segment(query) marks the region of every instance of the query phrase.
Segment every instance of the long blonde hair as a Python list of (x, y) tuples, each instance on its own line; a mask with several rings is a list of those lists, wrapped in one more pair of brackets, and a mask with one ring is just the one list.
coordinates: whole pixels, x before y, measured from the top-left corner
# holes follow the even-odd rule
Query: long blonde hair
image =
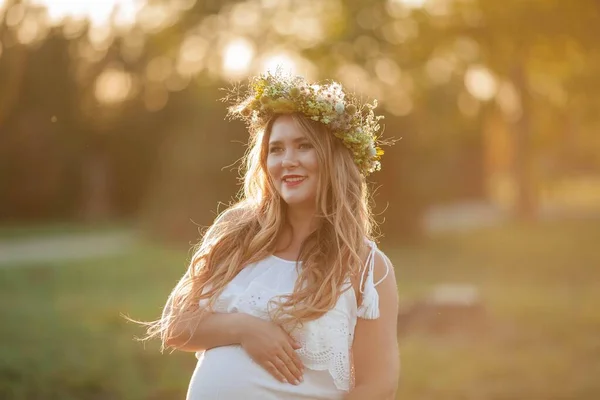
[[(302, 265), (292, 294), (279, 297), (270, 303), (271, 318), (289, 329), (319, 317), (335, 306), (341, 292), (348, 289), (347, 284), (349, 277), (353, 283), (360, 270), (366, 251), (365, 239), (370, 239), (374, 225), (369, 206), (367, 184), (354, 163), (351, 152), (324, 125), (311, 120), (300, 114), (292, 114), (292, 118), (316, 149), (320, 172), (317, 194), (317, 206), (318, 228), (303, 241), (298, 258)], [(160, 336), (163, 344), (173, 335), (175, 326), (181, 322), (198, 321), (203, 310), (198, 303), (205, 299), (208, 311), (225, 287), (246, 265), (261, 260), (275, 251), (276, 242), (286, 223), (286, 205), (275, 190), (267, 172), (266, 164), (269, 137), (276, 116), (268, 122), (264, 128), (252, 133), (245, 161), (244, 185), (238, 202), (223, 212), (205, 233), (197, 246), (187, 271), (171, 293), (161, 319), (149, 324), (147, 338)]]

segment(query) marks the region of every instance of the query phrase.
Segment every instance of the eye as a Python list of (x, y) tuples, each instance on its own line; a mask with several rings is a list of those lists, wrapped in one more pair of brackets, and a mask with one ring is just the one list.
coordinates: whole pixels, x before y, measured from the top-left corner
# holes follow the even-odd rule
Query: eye
[(306, 143), (301, 143), (299, 146), (300, 149), (311, 149), (313, 148), (312, 144), (308, 143), (310, 142), (304, 142)]
[(269, 148), (269, 153), (274, 153), (282, 151), (282, 148), (278, 146), (274, 146)]

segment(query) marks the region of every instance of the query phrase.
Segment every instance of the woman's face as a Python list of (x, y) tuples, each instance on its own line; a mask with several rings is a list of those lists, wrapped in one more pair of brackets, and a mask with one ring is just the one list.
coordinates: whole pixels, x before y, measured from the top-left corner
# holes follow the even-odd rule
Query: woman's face
[(316, 207), (319, 168), (316, 150), (305, 134), (290, 115), (284, 115), (277, 118), (272, 126), (268, 144), (266, 163), (269, 175), (277, 192), (290, 207)]

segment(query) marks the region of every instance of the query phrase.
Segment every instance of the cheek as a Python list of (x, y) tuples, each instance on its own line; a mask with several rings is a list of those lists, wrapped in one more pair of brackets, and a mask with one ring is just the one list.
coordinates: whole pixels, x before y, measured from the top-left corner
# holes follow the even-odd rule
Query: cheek
[(313, 172), (318, 172), (319, 168), (319, 164), (318, 157), (316, 151), (314, 151), (314, 150), (307, 154), (307, 158), (305, 163), (306, 167), (310, 169)]
[(267, 157), (266, 164), (267, 171), (268, 175), (272, 178), (278, 174), (280, 169), (280, 163), (276, 162), (277, 161), (272, 158), (274, 157)]

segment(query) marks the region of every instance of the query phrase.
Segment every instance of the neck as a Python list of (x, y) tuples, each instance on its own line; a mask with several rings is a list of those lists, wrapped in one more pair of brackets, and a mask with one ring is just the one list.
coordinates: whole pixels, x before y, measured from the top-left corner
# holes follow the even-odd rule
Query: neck
[(294, 240), (301, 242), (317, 228), (317, 221), (316, 214), (314, 209), (298, 208), (288, 208), (287, 213), (287, 222), (292, 231)]
[(299, 250), (302, 243), (318, 226), (318, 220), (314, 209), (294, 207), (289, 207), (286, 212), (286, 225), (280, 239), (277, 248), (278, 251), (284, 252), (297, 253)]

